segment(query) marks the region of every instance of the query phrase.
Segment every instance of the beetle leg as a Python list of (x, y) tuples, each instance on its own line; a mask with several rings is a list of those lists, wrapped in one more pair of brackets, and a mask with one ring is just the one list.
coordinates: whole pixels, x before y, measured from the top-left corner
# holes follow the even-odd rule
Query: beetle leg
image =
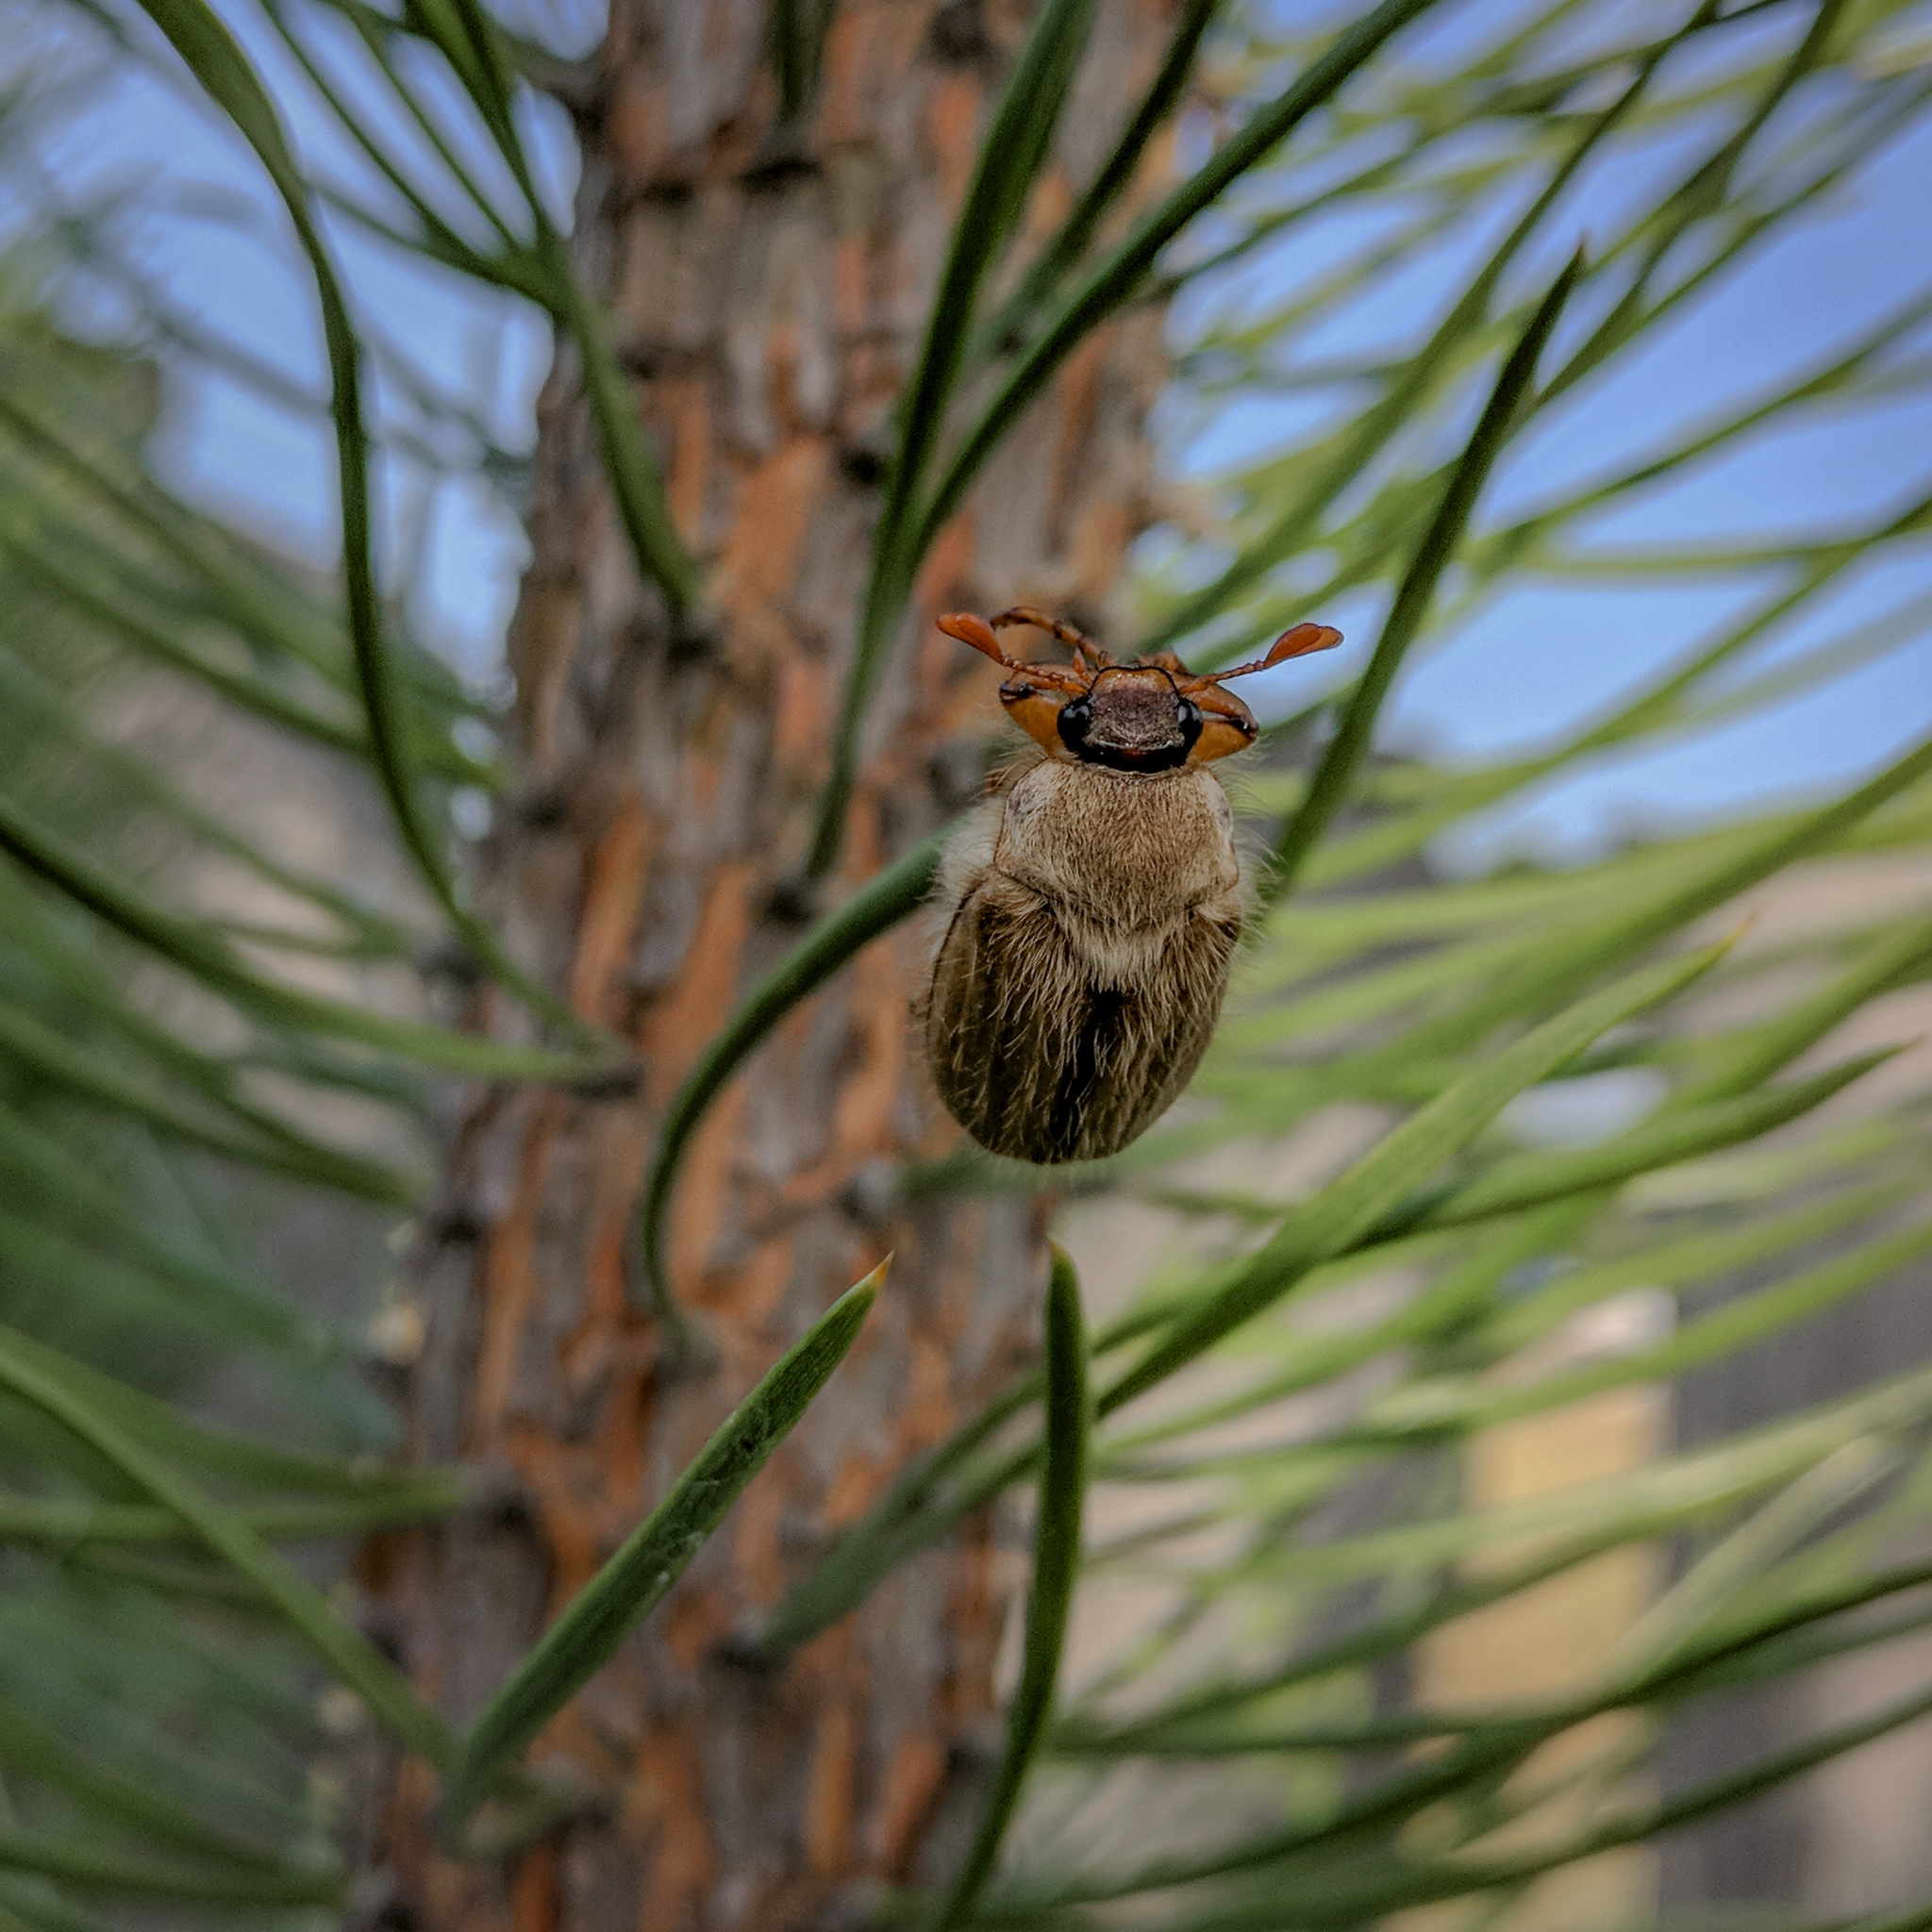
[(1058, 713), (1071, 697), (1085, 693), (1085, 680), (1054, 667), (1024, 667), (1000, 687), (999, 697), (1008, 715), (1050, 756), (1064, 758), (1069, 756), (1058, 735)]
[(1024, 625), (1047, 631), (1074, 651), (1076, 662), (1085, 668), (1085, 660), (1091, 659), (1097, 668), (1107, 668), (1115, 662), (1112, 657), (1075, 627), (1029, 606), (1014, 606), (991, 618), (991, 626), (995, 631), (1016, 625)]
[(1167, 672), (1174, 679), (1178, 690), (1186, 686), (1191, 675), (1177, 655), (1171, 649), (1163, 649), (1144, 654), (1135, 660), (1136, 667), (1158, 668)]
[(1204, 680), (1191, 690), (1182, 689), (1202, 712), (1203, 726), (1188, 758), (1191, 764), (1206, 763), (1246, 748), (1255, 741), (1259, 730), (1254, 717), (1241, 699)]

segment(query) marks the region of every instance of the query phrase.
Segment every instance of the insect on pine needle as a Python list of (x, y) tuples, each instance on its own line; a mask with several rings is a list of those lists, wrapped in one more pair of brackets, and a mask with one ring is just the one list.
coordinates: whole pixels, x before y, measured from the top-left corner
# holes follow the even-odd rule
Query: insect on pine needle
[[(1043, 753), (960, 829), (941, 861), (938, 897), (941, 928), (923, 1012), (928, 1061), (941, 1099), (964, 1129), (991, 1152), (1045, 1164), (1103, 1158), (1129, 1144), (1165, 1110), (1198, 1066), (1217, 1020), (1243, 919), (1229, 800), (1208, 764), (1253, 744), (1259, 727), (1224, 682), (1341, 642), (1339, 630), (1308, 622), (1287, 630), (1262, 658), (1224, 672), (1192, 674), (1171, 650), (1121, 663), (1072, 626), (1023, 605), (988, 620), (965, 613), (940, 617), (939, 627), (1003, 666), (1002, 706)], [(1071, 651), (1072, 663), (1025, 663), (1007, 655), (998, 633), (1016, 625), (1047, 630)]]

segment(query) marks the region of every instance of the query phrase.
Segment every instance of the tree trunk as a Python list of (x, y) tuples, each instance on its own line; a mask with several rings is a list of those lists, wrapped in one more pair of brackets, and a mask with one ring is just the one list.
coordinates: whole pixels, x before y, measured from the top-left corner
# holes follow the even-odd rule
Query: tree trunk
[[(512, 635), (516, 784), (490, 846), (485, 891), (514, 948), (639, 1047), (640, 1089), (590, 1094), (501, 1088), (472, 1094), (413, 1267), (427, 1336), (405, 1395), (414, 1457), (499, 1471), (488, 1507), (372, 1548), (364, 1566), (374, 1622), (449, 1718), (465, 1723), (781, 1349), (890, 1249), (892, 1275), (855, 1350), (674, 1593), (538, 1744), (537, 1760), (563, 1758), (598, 1802), (500, 1869), (455, 1864), (434, 1849), (431, 1781), (420, 1762), (381, 1762), (359, 1784), (348, 1826), (369, 1922), (437, 1928), (652, 1932), (861, 1924), (883, 1888), (943, 1876), (997, 1724), (992, 1672), (1014, 1579), (984, 1518), (918, 1560), (782, 1668), (750, 1666), (741, 1642), (801, 1565), (866, 1507), (896, 1470), (1022, 1367), (1034, 1349), (1043, 1270), (1038, 1209), (1024, 1202), (900, 1205), (891, 1197), (893, 1163), (943, 1152), (957, 1135), (929, 1092), (911, 1020), (924, 937), (909, 927), (873, 947), (771, 1040), (700, 1133), (678, 1193), (670, 1249), (677, 1291), (718, 1352), (709, 1374), (673, 1375), (626, 1278), (625, 1231), (662, 1109), (744, 987), (800, 935), (781, 888), (803, 856), (856, 622), (882, 453), (986, 118), (1026, 23), (1019, 5), (849, 0), (835, 10), (817, 99), (800, 130), (779, 128), (764, 55), (764, 0), (619, 0), (586, 109), (575, 248), (580, 274), (608, 300), (685, 541), (713, 566), (706, 620), (675, 632), (632, 566), (567, 352), (542, 396), (529, 572)], [(1078, 354), (929, 558), (874, 716), (836, 896), (975, 796), (996, 713), (991, 670), (931, 628), (936, 609), (1038, 602), (1107, 632), (1127, 543), (1148, 518), (1144, 416), (1162, 375), (1158, 315), (1139, 312)], [(1171, 8), (1158, 0), (1108, 0), (1034, 215), (1043, 225), (1091, 170), (1164, 45)]]

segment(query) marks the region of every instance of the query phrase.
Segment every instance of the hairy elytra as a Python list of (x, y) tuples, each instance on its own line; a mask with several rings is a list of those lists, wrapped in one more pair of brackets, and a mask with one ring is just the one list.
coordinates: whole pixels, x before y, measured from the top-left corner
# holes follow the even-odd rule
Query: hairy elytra
[[(1167, 1108), (1198, 1066), (1217, 1022), (1241, 925), (1241, 881), (1228, 799), (1208, 764), (1254, 741), (1255, 719), (1222, 681), (1341, 641), (1332, 627), (1303, 624), (1285, 633), (1262, 658), (1220, 674), (1193, 675), (1170, 652), (1122, 665), (1068, 625), (1024, 606), (991, 618), (942, 616), (939, 627), (1003, 665), (1002, 704), (1044, 754), (971, 818), (949, 846), (940, 874), (940, 934), (923, 1013), (928, 1062), (941, 1097), (966, 1132), (991, 1152), (1046, 1165), (1106, 1157), (1129, 1144)], [(997, 633), (1016, 624), (1044, 628), (1072, 649), (1072, 663), (1024, 663), (1006, 655)]]

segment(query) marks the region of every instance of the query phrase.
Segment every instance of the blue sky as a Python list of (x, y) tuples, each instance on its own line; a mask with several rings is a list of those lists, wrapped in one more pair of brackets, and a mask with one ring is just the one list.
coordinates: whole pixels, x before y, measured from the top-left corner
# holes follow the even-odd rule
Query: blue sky
[[(115, 199), (124, 255), (186, 319), (240, 346), (317, 398), (323, 388), (312, 297), (254, 159), (192, 93), (123, 59), (108, 60), (46, 0), (11, 0), (10, 65), (75, 75), (75, 85), (0, 175), (0, 223), (19, 233), (51, 199), (71, 210)], [(1492, 486), (1481, 521), (1493, 522), (1652, 447), (1673, 425), (1712, 415), (1807, 369), (1932, 279), (1932, 118), (1747, 260), (1611, 378), (1589, 386), (1535, 432)], [(1461, 760), (1509, 755), (1548, 740), (1762, 595), (1775, 574), (1732, 572), (1648, 583), (1528, 582), (1484, 609), (1407, 675), (1387, 722), (1390, 741)], [(1830, 789), (1870, 769), (1932, 726), (1932, 636), (1923, 636), (1821, 691), (1673, 746), (1607, 760), (1461, 834), (1451, 855), (1474, 863), (1523, 846), (1554, 857), (1589, 852), (1625, 834)], [(1932, 399), (1923, 395), (1856, 410), (1819, 408), (1619, 507), (1591, 528), (1590, 546), (1613, 552), (1848, 531), (1932, 486)], [(525, 552), (513, 509), (476, 472), (474, 449), (412, 408), (397, 382), (377, 378), (382, 417), (448, 446), (444, 474), (407, 458), (384, 464), (388, 573), (408, 581), (414, 623), (473, 678), (490, 679)], [(175, 362), (153, 459), (181, 492), (308, 561), (326, 566), (336, 556), (333, 449), (320, 422), (187, 358)], [(503, 450), (525, 452), (548, 353), (547, 326), (528, 308), (400, 255), (336, 223), (332, 232), (366, 323), (440, 392), (460, 397)], [(1478, 239), (1472, 229), (1405, 268), (1335, 325), (1351, 350), (1412, 341)], [(1805, 645), (1932, 591), (1932, 543), (1922, 538), (1853, 573), (1822, 608), (1773, 638), (1771, 656)], [(259, 23), (239, 0), (224, 9), (270, 75), (303, 150), (325, 176), (357, 169)], [(1247, 447), (1294, 437), (1295, 411), (1253, 407), (1167, 455), (1177, 473), (1210, 473)], [(1588, 234), (1668, 156), (1632, 151), (1600, 175), (1573, 217)], [(1315, 230), (1269, 258), (1266, 275), (1304, 275), (1339, 240)], [(539, 132), (562, 203), (573, 169), (567, 132), (552, 119)], [(1375, 617), (1365, 601), (1332, 612), (1359, 648)], [(114, 304), (100, 296), (87, 325), (111, 330)], [(1494, 23), (1486, 0), (1460, 19)]]

